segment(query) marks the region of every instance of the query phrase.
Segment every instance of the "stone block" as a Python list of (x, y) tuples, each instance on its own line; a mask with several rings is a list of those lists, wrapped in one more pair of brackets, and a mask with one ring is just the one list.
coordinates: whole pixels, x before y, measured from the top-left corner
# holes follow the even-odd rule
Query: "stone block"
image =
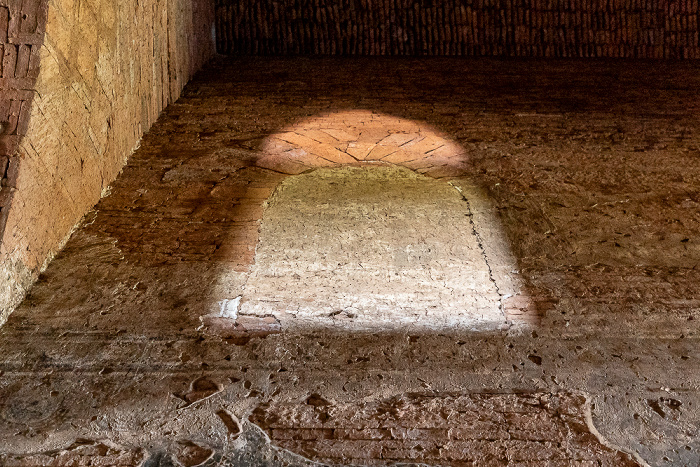
[(0, 134), (0, 156), (14, 156), (19, 144), (19, 137), (15, 135), (10, 135)]

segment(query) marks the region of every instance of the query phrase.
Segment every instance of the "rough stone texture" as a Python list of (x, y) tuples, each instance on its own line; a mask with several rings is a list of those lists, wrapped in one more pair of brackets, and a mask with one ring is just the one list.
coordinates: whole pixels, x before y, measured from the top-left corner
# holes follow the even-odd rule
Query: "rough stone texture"
[[(173, 456), (191, 460), (209, 451), (232, 465), (310, 465), (265, 443), (251, 424), (257, 407), (305, 412), (326, 402), (347, 412), (373, 410), (383, 401), (408, 400), (417, 393), (448, 409), (460, 397), (486, 401), (491, 396), (565, 401), (585, 394), (591, 403), (574, 402), (572, 419), (556, 427), (585, 425), (581, 432), (593, 443), (567, 453), (570, 461), (584, 451), (619, 457), (634, 453), (650, 465), (697, 465), (700, 461), (699, 326), (698, 219), (700, 74), (696, 63), (544, 62), (366, 59), (250, 59), (218, 62), (196, 78), (147, 135), (110, 191), (47, 269), (31, 293), (0, 330), (0, 430), (4, 462), (65, 450), (76, 443), (111, 446), (111, 455), (141, 456), (153, 465)], [(430, 125), (464, 148), (463, 172), (450, 181), (464, 180), (465, 198), (480, 189), (500, 218), (502, 237), (515, 257), (526, 292), (541, 319), (529, 331), (338, 333), (318, 328), (288, 331), (271, 317), (245, 321), (222, 316), (219, 301), (241, 296), (255, 253), (263, 204), (279, 183), (293, 175), (257, 165), (270, 156), (265, 144), (299, 122), (320, 115), (337, 115), (356, 109)], [(524, 454), (541, 452), (541, 443), (531, 439), (517, 449)], [(557, 420), (557, 414), (542, 404), (533, 419)], [(526, 431), (550, 432), (551, 422)], [(317, 436), (331, 452), (332, 442)]]
[[(444, 182), (431, 180), (404, 168), (384, 167), (349, 167), (344, 169), (323, 169), (288, 179), (281, 184), (267, 203), (254, 263), (242, 295), (240, 314), (276, 315), (284, 329), (326, 327), (380, 332), (394, 330), (481, 330), (508, 327), (498, 286), (492, 275), (477, 232), (473, 228), (469, 205), (455, 188)], [(513, 261), (509, 270), (518, 269)]]
[(293, 0), (216, 0), (217, 48), (221, 53), (246, 54), (437, 55), (534, 57), (569, 57), (700, 58), (698, 1), (638, 0), (615, 1), (601, 0), (554, 0), (546, 1), (520, 0), (336, 0), (315, 1)]
[(586, 424), (585, 397), (566, 394), (551, 395), (535, 394), (500, 394), (440, 395), (411, 393), (369, 402), (335, 404), (315, 394), (310, 395), (304, 402), (266, 403), (254, 408), (250, 421), (264, 428), (272, 441), (282, 447), (310, 458), (331, 464), (384, 465), (409, 461), (429, 465), (473, 466), (482, 465), (608, 465), (612, 466), (639, 465), (628, 455), (603, 446)]
[[(124, 164), (142, 135), (156, 119), (162, 109), (178, 97), (181, 89), (194, 73), (213, 53), (211, 26), (213, 22), (213, 6), (205, 1), (178, 0), (138, 2), (76, 2), (56, 0), (45, 4), (38, 1), (10, 2), (10, 31), (19, 28), (19, 36), (12, 36), (12, 42), (31, 39), (31, 51), (22, 45), (6, 44), (3, 77), (12, 57), (11, 50), (17, 50), (16, 68), (30, 66), (33, 76), (20, 83), (9, 79), (0, 83), (12, 87), (21, 86), (27, 96), (36, 95), (35, 101), (9, 101), (12, 133), (17, 139), (26, 133), (15, 156), (10, 149), (13, 163), (12, 181), (7, 183), (14, 193), (11, 209), (2, 209), (7, 221), (0, 249), (0, 323), (4, 320), (47, 260), (58, 250), (68, 234), (89, 208), (93, 206)], [(0, 31), (7, 12), (7, 8), (0, 8)], [(3, 187), (3, 197), (9, 192)]]
[[(434, 178), (447, 181), (460, 193), (469, 223), (463, 226), (468, 238), (475, 240), (486, 264), (488, 281), (493, 283), (498, 299), (500, 311), (509, 319), (520, 325), (537, 322), (538, 315), (528, 294), (524, 292), (514, 258), (492, 205), (485, 194), (469, 178), (469, 157), (461, 146), (455, 143), (450, 137), (423, 123), (394, 117), (375, 112), (354, 110), (328, 113), (304, 119), (261, 141), (261, 155), (255, 161), (255, 166), (288, 175), (298, 174), (321, 167), (338, 168), (346, 165), (371, 167), (397, 165)], [(277, 249), (281, 253), (285, 246), (293, 248), (281, 239), (271, 239), (261, 250), (261, 255), (265, 255), (265, 249)], [(258, 206), (253, 206), (254, 200), (246, 200), (246, 213), (261, 212)], [(358, 179), (353, 183), (365, 183), (365, 191), (377, 190), (372, 183)], [(380, 189), (378, 201), (396, 196)], [(259, 262), (252, 272), (253, 288), (261, 267)], [(463, 263), (468, 259), (452, 256), (445, 261)], [(426, 262), (418, 274), (432, 274)], [(216, 187), (217, 197), (227, 193), (227, 189)], [(364, 255), (356, 247), (350, 253), (356, 256)], [(499, 319), (492, 317), (486, 320), (494, 326)], [(330, 231), (336, 232), (341, 226), (331, 226)], [(441, 306), (446, 316), (450, 306)], [(369, 250), (378, 251), (378, 246), (369, 246)], [(465, 241), (461, 246), (467, 248), (469, 242)], [(436, 216), (431, 222), (440, 223)], [(435, 228), (426, 224), (427, 231)], [(279, 212), (283, 213), (287, 210), (283, 206)], [(390, 209), (388, 204), (379, 209)], [(267, 301), (276, 299), (268, 295)], [(280, 302), (290, 302), (287, 297)], [(467, 271), (458, 271), (457, 276)], [(287, 236), (283, 228), (280, 233)], [(342, 203), (339, 198), (334, 204)], [(352, 288), (349, 282), (345, 287)], [(425, 246), (422, 239), (419, 244)]]

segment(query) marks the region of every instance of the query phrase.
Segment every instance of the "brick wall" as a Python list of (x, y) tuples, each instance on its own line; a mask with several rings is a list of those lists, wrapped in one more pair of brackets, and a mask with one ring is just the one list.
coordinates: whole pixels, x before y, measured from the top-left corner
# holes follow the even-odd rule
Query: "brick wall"
[(0, 248), (0, 324), (21, 298), (40, 270), (60, 247), (73, 227), (97, 201), (117, 175), (144, 133), (156, 119), (162, 109), (175, 99), (191, 76), (214, 53), (211, 35), (213, 4), (207, 0), (139, 0), (75, 2), (64, 0), (11, 0), (5, 5), (0, 4), (0, 31), (3, 35), (2, 76), (0, 83), (0, 121), (7, 121), (0, 142), (0, 165), (3, 169), (3, 186), (0, 192), (0, 210), (4, 223)]
[(700, 58), (698, 19), (698, 0), (671, 1), (667, 0), (327, 0), (216, 0), (217, 48), (220, 53), (237, 54), (444, 55), (534, 57), (625, 57), (648, 58)]
[(0, 4), (0, 187), (0, 236), (4, 230), (12, 197), (16, 188), (19, 160), (16, 154), (20, 138), (26, 134), (35, 82), (39, 72), (39, 53), (43, 40), (43, 36), (46, 19), (46, 0), (3, 0)]
[(250, 421), (263, 428), (276, 445), (315, 461), (335, 465), (391, 465), (409, 462), (413, 465), (449, 465), (453, 467), (475, 466), (596, 465), (635, 467), (639, 465), (627, 454), (603, 445), (585, 422), (586, 404), (584, 396), (572, 394), (497, 394), (473, 393), (468, 395), (450, 394), (422, 394), (411, 393), (370, 402), (347, 404), (331, 402), (314, 393), (304, 401), (285, 404), (278, 401), (261, 404), (254, 409)]

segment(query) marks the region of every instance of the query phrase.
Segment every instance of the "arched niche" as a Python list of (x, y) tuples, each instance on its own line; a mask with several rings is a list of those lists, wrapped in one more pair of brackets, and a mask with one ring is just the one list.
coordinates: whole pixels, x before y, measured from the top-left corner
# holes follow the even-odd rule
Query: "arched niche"
[(469, 157), (460, 145), (426, 124), (367, 111), (344, 111), (306, 119), (265, 139), (256, 166), (287, 175), (265, 205), (256, 252), (240, 302), (236, 300), (238, 316), (274, 316), (284, 329), (336, 328), (369, 331), (390, 331), (395, 329), (492, 331), (534, 324), (534, 315), (507, 240), (485, 194), (469, 180)]

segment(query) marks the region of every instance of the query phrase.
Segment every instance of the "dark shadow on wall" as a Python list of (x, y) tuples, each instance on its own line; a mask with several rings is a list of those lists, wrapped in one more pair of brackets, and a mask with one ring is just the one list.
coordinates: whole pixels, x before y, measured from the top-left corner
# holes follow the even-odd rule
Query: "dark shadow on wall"
[(669, 4), (664, 1), (653, 1), (642, 6), (632, 3), (611, 5), (603, 0), (595, 0), (588, 3), (562, 3), (537, 4), (500, 0), (489, 3), (463, 2), (451, 0), (329, 0), (321, 3), (296, 0), (216, 0), (217, 36), (217, 49), (220, 53), (238, 55), (278, 55), (301, 54), (356, 56), (459, 56), (589, 58), (656, 58), (677, 59), (698, 58), (700, 51), (697, 42), (697, 7), (691, 3)]

